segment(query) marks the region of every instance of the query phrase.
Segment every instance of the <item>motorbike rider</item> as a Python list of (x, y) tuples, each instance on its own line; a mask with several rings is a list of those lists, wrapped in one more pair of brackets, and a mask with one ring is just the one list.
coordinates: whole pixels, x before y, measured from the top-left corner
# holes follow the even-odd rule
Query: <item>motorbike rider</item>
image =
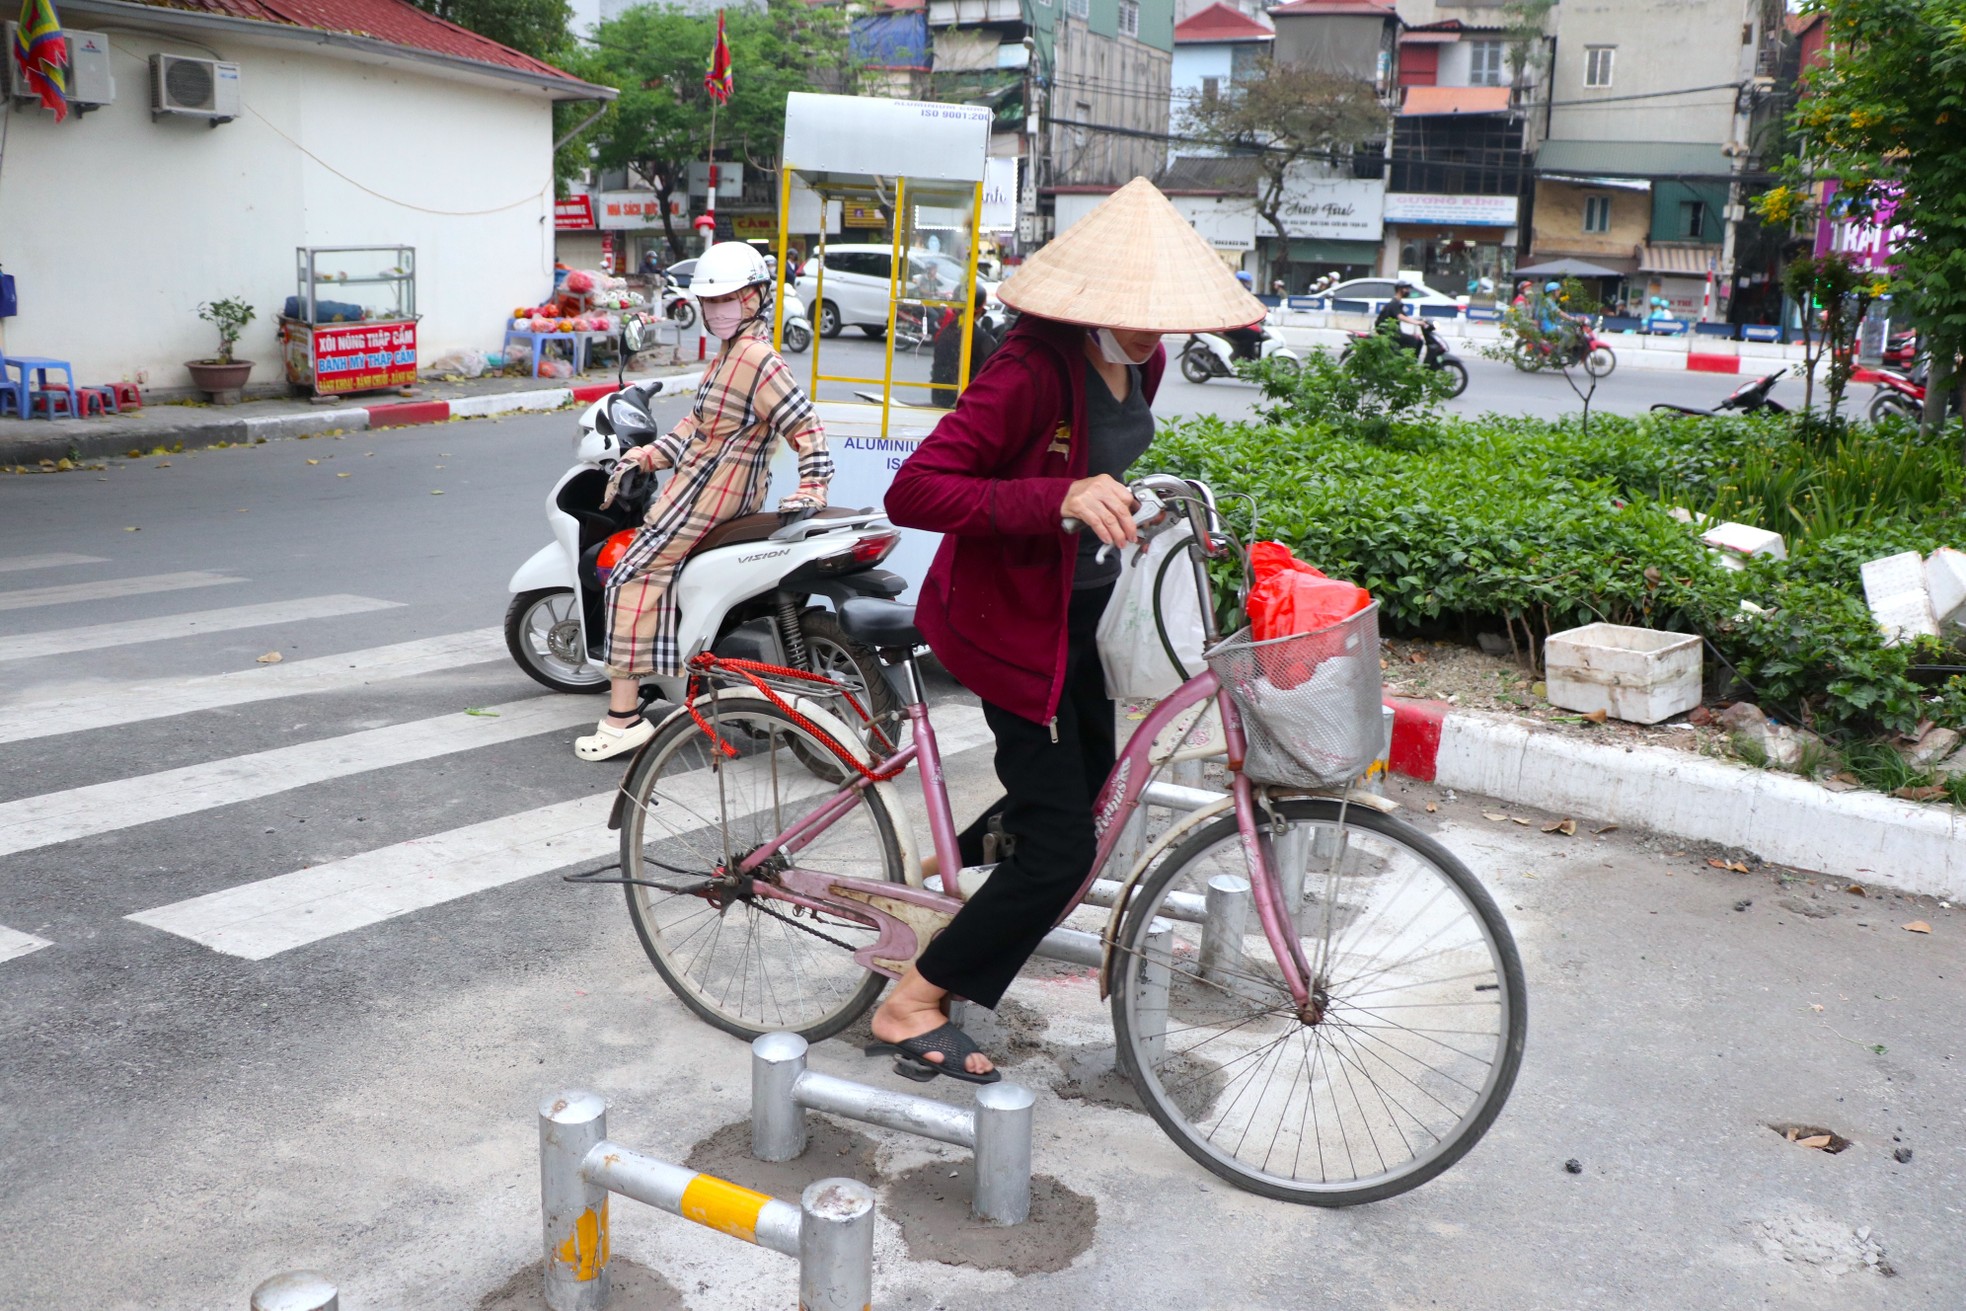
[(1375, 316), (1373, 332), (1393, 337), (1400, 347), (1420, 356), (1424, 345), (1423, 337), (1408, 334), (1403, 329), (1409, 324), (1418, 331), (1424, 326), (1420, 317), (1405, 312), (1406, 298), (1414, 289), (1410, 283), (1400, 282), (1395, 285), (1393, 295)]
[[(940, 384), (931, 390), (932, 404), (944, 408), (955, 406), (961, 363), (962, 335), (962, 315), (956, 306), (946, 307), (935, 334), (930, 376), (931, 383)], [(969, 376), (974, 379), (999, 343), (984, 317), (987, 306), (987, 294), (981, 287), (974, 291)]]
[(1544, 334), (1560, 345), (1563, 355), (1581, 357), (1587, 347), (1589, 321), (1585, 315), (1562, 310), (1563, 288), (1560, 282), (1552, 280), (1545, 283), (1538, 301), (1538, 324)]
[[(1266, 336), (1262, 320), (1248, 326), (1223, 330), (1219, 335), (1230, 344), (1233, 359), (1255, 361), (1261, 359), (1261, 346)], [(1253, 292), (1253, 278), (1246, 272), (1239, 272), (1234, 276), (1245, 291)]]
[(577, 739), (574, 752), (583, 760), (600, 761), (634, 750), (653, 736), (653, 725), (639, 713), (639, 684), (646, 675), (680, 676), (683, 656), (676, 644), (677, 607), (670, 586), (689, 551), (718, 523), (759, 511), (768, 489), (775, 438), (798, 453), (798, 486), (777, 506), (781, 515), (823, 509), (833, 468), (822, 423), (786, 363), (770, 345), (772, 274), (763, 256), (746, 242), (715, 243), (699, 258), (689, 292), (699, 301), (706, 330), (722, 342), (696, 393), (693, 410), (656, 442), (627, 449), (612, 474), (602, 508), (611, 505), (627, 472), (674, 468), (674, 475), (653, 500), (637, 534), (608, 579), (605, 666), (610, 678), (609, 710), (591, 734)]

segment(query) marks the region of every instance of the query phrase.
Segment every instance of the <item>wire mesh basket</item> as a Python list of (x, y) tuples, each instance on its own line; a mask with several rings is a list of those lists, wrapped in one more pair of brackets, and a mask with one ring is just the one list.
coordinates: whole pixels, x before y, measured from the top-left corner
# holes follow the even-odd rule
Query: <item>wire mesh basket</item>
[(1293, 787), (1327, 787), (1346, 783), (1362, 775), (1378, 755), (1383, 739), (1378, 606), (1375, 602), (1360, 612), (1322, 630), (1263, 641), (1253, 640), (1247, 627), (1228, 637), (1206, 653), (1207, 662), (1230, 693), (1241, 718), (1247, 743), (1244, 771), (1253, 781)]

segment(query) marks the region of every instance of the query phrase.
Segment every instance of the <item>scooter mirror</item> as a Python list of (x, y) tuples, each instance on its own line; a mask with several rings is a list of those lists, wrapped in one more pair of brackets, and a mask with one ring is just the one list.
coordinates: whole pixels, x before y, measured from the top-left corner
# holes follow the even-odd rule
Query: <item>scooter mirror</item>
[(628, 354), (639, 353), (649, 348), (652, 343), (649, 325), (639, 317), (632, 317), (625, 322), (622, 334), (623, 351)]

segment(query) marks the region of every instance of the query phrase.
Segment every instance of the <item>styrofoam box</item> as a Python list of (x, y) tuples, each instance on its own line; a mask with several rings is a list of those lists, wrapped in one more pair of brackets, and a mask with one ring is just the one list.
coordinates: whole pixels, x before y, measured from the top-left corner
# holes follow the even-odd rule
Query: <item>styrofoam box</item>
[(1860, 566), (1860, 572), (1868, 606), (1883, 633), (1886, 645), (1896, 644), (1914, 636), (1937, 636), (1938, 628), (1926, 586), (1926, 577), (1920, 554), (1914, 550), (1866, 562)]
[(1934, 617), (1938, 624), (1943, 625), (1950, 621), (1966, 623), (1966, 552), (1943, 547), (1934, 551), (1926, 560), (1924, 566), (1925, 584)]
[(1696, 707), (1701, 701), (1703, 668), (1700, 636), (1605, 623), (1595, 623), (1551, 635), (1544, 647), (1547, 693), (1551, 705), (1584, 713), (1600, 711), (1626, 722), (1652, 724)]
[(1713, 548), (1749, 558), (1765, 556), (1776, 559), (1787, 559), (1785, 539), (1779, 534), (1750, 525), (1730, 521), (1708, 528), (1702, 534), (1702, 541)]

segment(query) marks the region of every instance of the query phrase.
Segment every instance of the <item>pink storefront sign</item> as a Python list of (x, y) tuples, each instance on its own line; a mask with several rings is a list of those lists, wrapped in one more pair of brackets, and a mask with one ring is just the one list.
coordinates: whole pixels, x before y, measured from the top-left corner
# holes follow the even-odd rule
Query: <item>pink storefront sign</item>
[(1895, 268), (1891, 253), (1905, 240), (1908, 228), (1893, 221), (1897, 208), (1896, 189), (1876, 206), (1872, 214), (1854, 217), (1850, 214), (1846, 196), (1839, 194), (1839, 184), (1833, 180), (1824, 184), (1823, 205), (1813, 252), (1818, 257), (1832, 253), (1843, 255), (1857, 268), (1889, 272)]

